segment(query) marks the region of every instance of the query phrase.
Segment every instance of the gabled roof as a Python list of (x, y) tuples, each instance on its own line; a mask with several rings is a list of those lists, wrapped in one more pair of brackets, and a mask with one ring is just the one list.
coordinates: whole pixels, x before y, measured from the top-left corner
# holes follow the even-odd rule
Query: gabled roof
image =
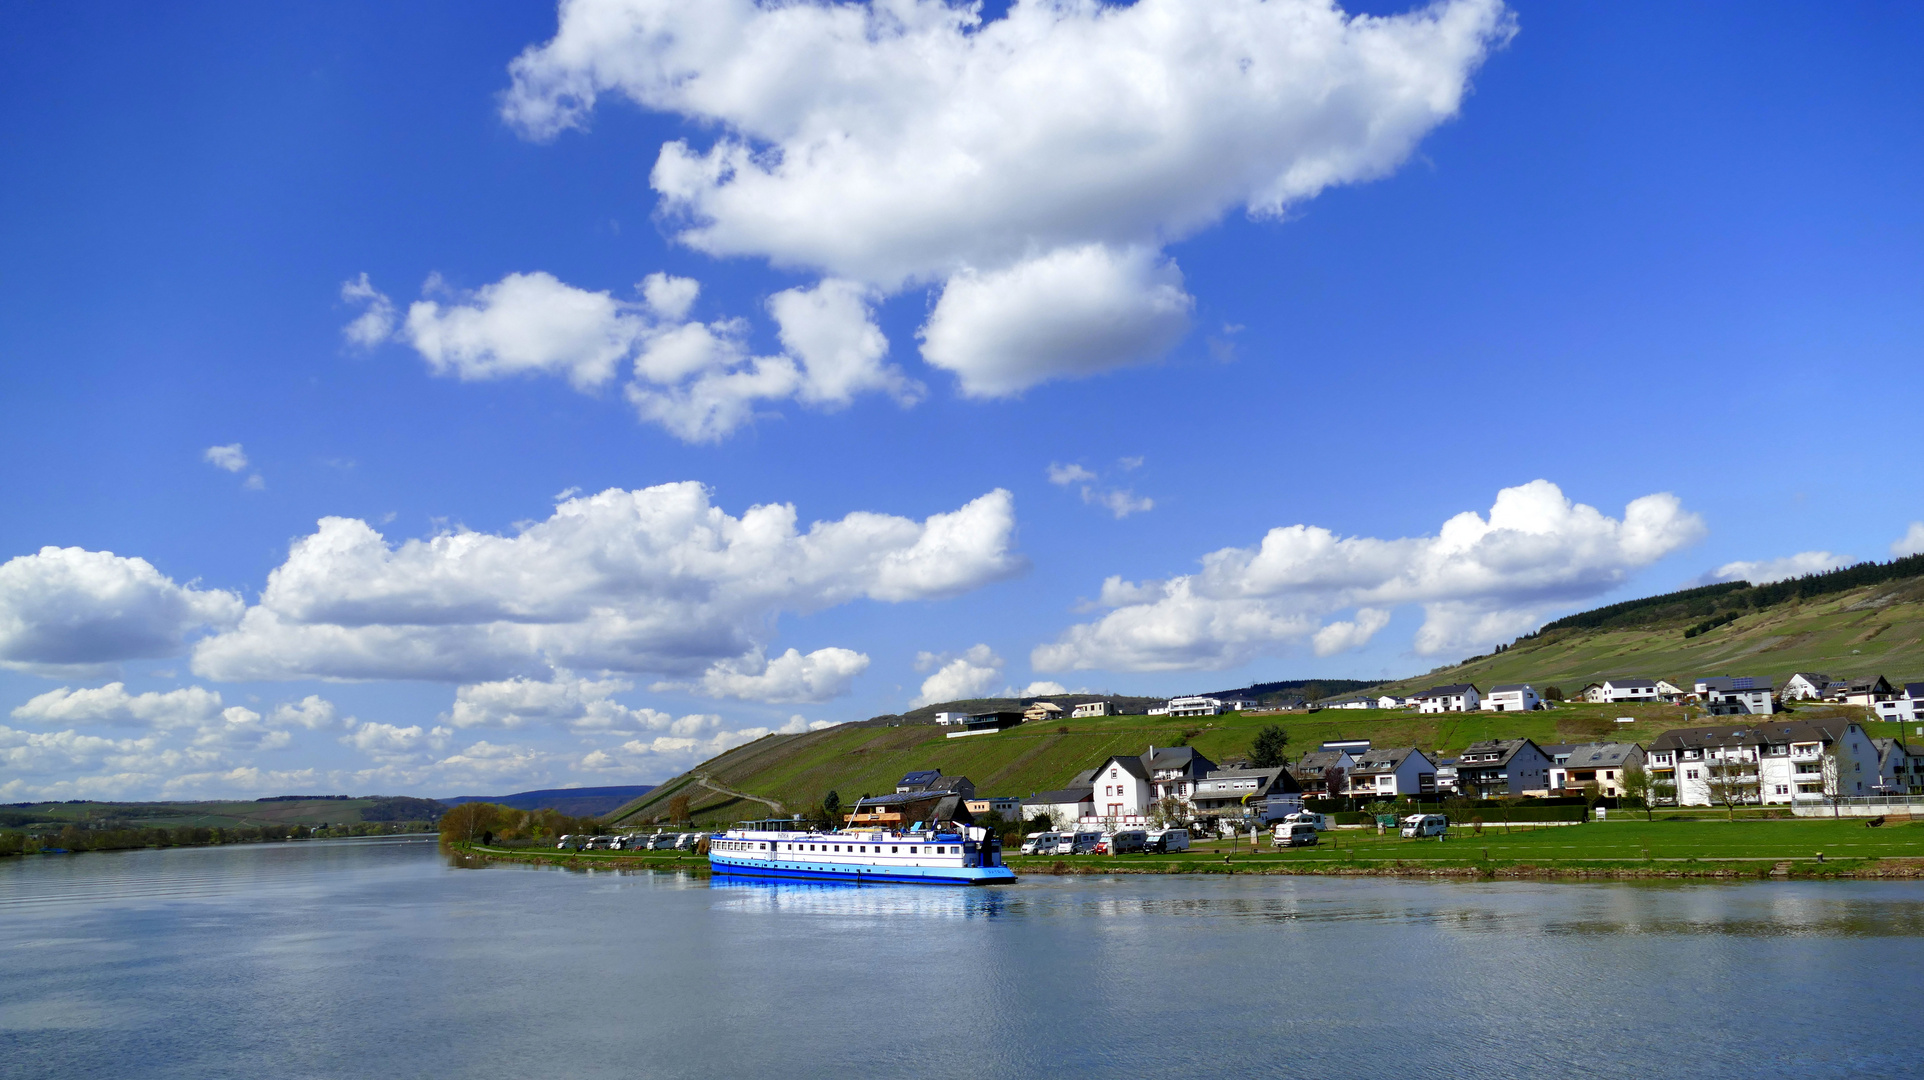
[(1114, 755), (1098, 766), (1095, 771), (1098, 776), (1112, 765), (1116, 765), (1139, 779), (1148, 780), (1148, 774), (1144, 767), (1141, 756), (1123, 755)]
[(1293, 768), (1299, 775), (1306, 770), (1320, 776), (1326, 769), (1338, 766), (1342, 758), (1349, 755), (1342, 751), (1330, 751), (1318, 750), (1305, 753)]
[[(1271, 794), (1288, 794), (1300, 792), (1300, 786), (1287, 769), (1278, 767), (1266, 769), (1233, 769), (1212, 771), (1198, 782), (1193, 798), (1197, 802), (1213, 802), (1233, 799), (1238, 800), (1251, 795), (1265, 797)], [(1230, 781), (1253, 778), (1259, 782), (1255, 788), (1212, 788), (1212, 781)]]
[(1167, 769), (1190, 769), (1205, 772), (1215, 764), (1203, 757), (1191, 747), (1179, 747), (1160, 747), (1144, 753), (1139, 759), (1144, 768), (1150, 772)]
[(1845, 720), (1826, 721), (1781, 721), (1752, 725), (1714, 725), (1664, 731), (1651, 745), (1650, 750), (1699, 749), (1707, 747), (1750, 746), (1802, 742), (1835, 742), (1853, 722)]
[(900, 787), (909, 786), (920, 786), (928, 784), (941, 776), (941, 772), (938, 768), (934, 770), (922, 770), (912, 771), (904, 775), (896, 786)]
[(1912, 682), (1904, 684), (1905, 695), (1911, 699), (1920, 700), (1924, 700), (1924, 682)]
[(1026, 805), (1054, 805), (1076, 803), (1090, 800), (1093, 796), (1093, 788), (1087, 785), (1076, 785), (1068, 788), (1031, 794), (1024, 801)]
[[(1459, 770), (1466, 768), (1471, 769), (1493, 768), (1507, 766), (1514, 757), (1527, 746), (1536, 747), (1530, 739), (1500, 739), (1479, 741), (1471, 744), (1463, 750), (1458, 759)], [(1498, 755), (1494, 761), (1470, 761), (1466, 759), (1473, 755), (1492, 754)]]
[(1657, 680), (1643, 677), (1622, 677), (1603, 680), (1603, 685), (1622, 688), (1641, 688), (1646, 687), (1655, 688)]
[(1539, 744), (1539, 750), (1554, 761), (1560, 755), (1566, 755), (1575, 750), (1578, 744)]
[(1852, 679), (1843, 684), (1847, 692), (1883, 690), (1888, 691), (1891, 685), (1880, 675), (1878, 676)]
[(1395, 748), (1374, 748), (1356, 757), (1352, 775), (1361, 774), (1373, 774), (1394, 772), (1402, 766), (1409, 757), (1416, 755), (1426, 761), (1430, 760), (1416, 747), (1397, 747)]
[(1563, 767), (1567, 769), (1588, 768), (1621, 768), (1630, 757), (1641, 751), (1640, 745), (1635, 743), (1608, 742), (1602, 743), (1583, 744), (1573, 747)]
[(1462, 695), (1473, 691), (1482, 694), (1473, 684), (1450, 684), (1436, 686), (1415, 695), (1417, 699), (1432, 697), (1442, 697)]
[(1808, 683), (1820, 689), (1832, 681), (1831, 677), (1826, 674), (1807, 672), (1793, 672), (1787, 682), (1801, 677)]

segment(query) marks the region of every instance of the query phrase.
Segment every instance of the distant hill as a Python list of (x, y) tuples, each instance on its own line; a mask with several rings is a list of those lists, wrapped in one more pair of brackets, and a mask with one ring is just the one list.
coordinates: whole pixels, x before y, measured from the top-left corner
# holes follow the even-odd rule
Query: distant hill
[(74, 823), (100, 828), (251, 827), (274, 825), (299, 825), (312, 826), (437, 820), (447, 807), (434, 800), (400, 796), (283, 796), (259, 799), (170, 802), (112, 802), (81, 800), (62, 802), (16, 803), (0, 809), (0, 827)]
[(523, 810), (553, 809), (563, 814), (580, 817), (599, 817), (654, 790), (654, 785), (628, 785), (536, 790), (497, 796), (461, 796), (439, 800), (443, 804), (451, 806), (469, 802), (488, 802)]
[(1797, 671), (1810, 671), (1841, 678), (1884, 674), (1894, 682), (1924, 679), (1924, 555), (1881, 563), (1869, 563), (1761, 587), (1744, 582), (1721, 584), (1620, 603), (1559, 619), (1497, 651), (1438, 668), (1422, 676), (1384, 684), (1385, 692), (1409, 693), (1440, 683), (1528, 682), (1540, 689), (1553, 684), (1569, 696), (1587, 683), (1615, 676), (1662, 677), (1680, 685), (1705, 675), (1751, 675), (1780, 683)]

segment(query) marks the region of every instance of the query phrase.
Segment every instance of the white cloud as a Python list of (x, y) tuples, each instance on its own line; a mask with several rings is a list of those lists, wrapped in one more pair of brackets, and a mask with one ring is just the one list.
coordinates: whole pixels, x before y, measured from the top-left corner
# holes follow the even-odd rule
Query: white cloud
[(0, 565), (0, 666), (34, 670), (83, 669), (125, 660), (172, 656), (182, 652), (188, 635), (201, 628), (230, 626), (240, 617), (244, 602), (235, 593), (178, 585), (141, 558), (121, 558), (110, 553), (48, 546), (33, 555), (18, 556)]
[(1890, 549), (1892, 557), (1903, 557), (1924, 553), (1924, 521), (1911, 523), (1905, 535), (1892, 543)]
[(701, 289), (696, 281), (655, 272), (639, 283), (639, 302), (571, 286), (544, 272), (514, 273), (448, 303), (426, 298), (411, 305), (400, 335), (426, 359), (432, 372), (473, 382), (528, 375), (558, 375), (586, 393), (608, 386), (631, 360), (633, 376), (622, 391), (639, 416), (690, 442), (718, 441), (752, 419), (758, 403), (794, 399), (825, 410), (845, 407), (860, 393), (882, 390), (904, 405), (914, 404), (922, 389), (884, 360), (889, 345), (874, 321), (868, 289), (853, 282), (831, 280), (775, 294), (768, 303), (788, 355), (752, 357), (745, 342), (747, 323), (735, 318), (706, 323), (686, 320)]
[[(1018, 1), (1003, 18), (982, 24), (977, 8), (926, 0), (853, 4), (588, 0), (563, 5), (556, 37), (516, 59), (502, 114), (531, 138), (583, 126), (601, 94), (616, 94), (722, 133), (704, 150), (679, 140), (663, 146), (650, 179), (683, 243), (718, 257), (751, 255), (889, 289), (947, 279), (940, 309), (928, 325), (926, 357), (960, 375), (966, 393), (990, 396), (1157, 356), (1186, 326), (1189, 301), (1158, 249), (1240, 209), (1271, 218), (1330, 186), (1382, 177), (1406, 160), (1422, 136), (1458, 112), (1472, 71), (1511, 34), (1512, 21), (1497, 0), (1451, 0), (1400, 16), (1350, 18), (1324, 0), (1142, 0), (1130, 6)], [(1069, 303), (1060, 333), (1016, 292), (1027, 281), (1043, 281)], [(1110, 311), (1142, 336), (1126, 337), (1096, 312)]]
[(363, 307), (361, 313), (343, 328), (342, 333), (350, 344), (364, 349), (373, 347), (388, 339), (394, 330), (396, 322), (396, 309), (389, 298), (374, 288), (367, 273), (363, 271), (358, 278), (342, 284), (340, 294), (342, 301)]
[(425, 729), (419, 724), (402, 726), (378, 722), (361, 722), (354, 727), (338, 741), (378, 761), (404, 761), (417, 759), (424, 752), (441, 750), (452, 733), (448, 727), (440, 726)]
[(769, 311), (778, 324), (781, 343), (802, 365), (801, 401), (832, 407), (846, 406), (858, 392), (885, 391), (903, 405), (914, 404), (923, 390), (894, 366), (883, 363), (889, 344), (872, 316), (869, 291), (859, 283), (830, 279), (808, 289), (796, 288), (777, 293), (769, 301)]
[(213, 446), (206, 449), (203, 454), (203, 459), (217, 468), (230, 472), (237, 473), (246, 469), (249, 463), (241, 443)]
[[(1078, 464), (1064, 465), (1053, 463), (1046, 470), (1050, 482), (1060, 486), (1080, 485), (1080, 493), (1084, 504), (1100, 506), (1110, 511), (1116, 519), (1120, 520), (1132, 514), (1153, 509), (1154, 501), (1147, 497), (1139, 497), (1129, 488), (1105, 488), (1098, 485), (1098, 474)], [(1127, 470), (1140, 466), (1141, 458), (1123, 460), (1123, 467)]]
[[(563, 726), (582, 732), (672, 728), (678, 722), (668, 714), (645, 708), (630, 708), (612, 699), (614, 694), (632, 689), (632, 683), (617, 679), (593, 680), (558, 671), (551, 680), (516, 678), (459, 686), (449, 720), (457, 728), (489, 727), (516, 728), (532, 724)], [(684, 726), (702, 726), (708, 717), (683, 717)]]
[(300, 727), (310, 730), (325, 730), (337, 725), (336, 709), (332, 703), (317, 695), (309, 695), (297, 703), (277, 705), (269, 714), (269, 722), (280, 727)]
[(1006, 689), (1003, 696), (1016, 698), (1049, 696), (1066, 694), (1070, 692), (1064, 685), (1055, 681), (1041, 680), (1032, 682), (1019, 690), (1012, 688)]
[(1000, 680), (1004, 661), (985, 644), (977, 644), (958, 656), (939, 655), (925, 652), (918, 655), (917, 667), (921, 670), (937, 668), (921, 685), (919, 696), (911, 704), (916, 707), (941, 702), (990, 696)]
[(1315, 632), (1312, 638), (1315, 654), (1319, 657), (1326, 657), (1365, 646), (1390, 620), (1389, 612), (1378, 609), (1362, 608), (1357, 610), (1354, 620), (1331, 622)]
[(1010, 576), (1024, 565), (1010, 550), (1014, 527), (1013, 497), (1002, 489), (923, 521), (861, 511), (799, 531), (793, 505), (762, 505), (734, 518), (712, 505), (705, 487), (692, 481), (629, 492), (615, 489), (562, 502), (551, 517), (508, 536), (463, 531), (392, 545), (365, 521), (324, 518), (314, 534), (298, 541), (235, 629), (201, 641), (193, 651), (195, 672), (221, 680), (410, 678), (470, 682), (545, 674), (554, 668), (640, 672), (686, 677), (765, 645), (781, 612), (806, 613), (862, 599), (895, 602), (949, 597)]
[[(1500, 491), (1487, 519), (1469, 511), (1447, 520), (1435, 536), (1389, 540), (1338, 536), (1326, 529), (1302, 525), (1274, 528), (1256, 548), (1226, 548), (1203, 557), (1201, 572), (1137, 584), (1112, 577), (1103, 583), (1102, 606), (1114, 609), (1096, 621), (1071, 627), (1056, 642), (1035, 648), (1031, 661), (1036, 670), (1213, 670), (1231, 667), (1307, 638), (1330, 650), (1355, 646), (1381, 628), (1391, 607), (1408, 603), (1424, 604), (1426, 619), (1413, 644), (1420, 655), (1481, 647), (1533, 628), (1549, 613), (1607, 592), (1626, 581), (1629, 573), (1701, 538), (1705, 526), (1667, 493), (1632, 500), (1620, 521), (1566, 498), (1556, 485), (1540, 480)], [(1354, 619), (1319, 627), (1323, 616), (1357, 607)]]
[(1704, 585), (1736, 581), (1747, 581), (1755, 585), (1767, 584), (1835, 569), (1849, 564), (1850, 558), (1825, 551), (1807, 551), (1776, 559), (1729, 562), (1693, 580), (1690, 585)]
[(866, 654), (831, 646), (805, 655), (793, 648), (769, 661), (758, 649), (745, 656), (716, 662), (694, 683), (656, 683), (651, 690), (688, 689), (708, 697), (729, 698), (768, 703), (822, 703), (847, 694), (855, 677), (867, 669), (871, 660)]
[(200, 687), (187, 687), (165, 692), (151, 691), (130, 695), (122, 682), (114, 682), (95, 688), (74, 689), (63, 687), (43, 693), (11, 711), (15, 719), (39, 723), (100, 723), (145, 726), (163, 729), (199, 726), (221, 715), (225, 707), (220, 693)]
[(951, 277), (921, 334), (927, 362), (957, 374), (963, 394), (981, 398), (1009, 396), (1049, 379), (1079, 376), (1159, 359), (1186, 334), (1192, 301), (1174, 264), (1143, 248), (1116, 250), (1098, 243), (1047, 253), (989, 273), (964, 270)]

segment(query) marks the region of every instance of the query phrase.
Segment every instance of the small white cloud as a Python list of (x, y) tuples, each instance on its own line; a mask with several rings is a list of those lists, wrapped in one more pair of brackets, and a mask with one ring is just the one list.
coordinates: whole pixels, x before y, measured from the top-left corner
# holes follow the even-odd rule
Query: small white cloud
[(685, 320), (700, 292), (700, 283), (693, 279), (673, 276), (658, 272), (647, 276), (641, 284), (641, 289), (646, 305), (661, 319), (673, 322), (681, 322)]
[(242, 484), (244, 490), (255, 491), (260, 491), (265, 489), (265, 481), (261, 474), (256, 473), (249, 476), (247, 480)]
[(1055, 681), (1041, 680), (1032, 682), (1019, 690), (1011, 689), (1005, 692), (1004, 696), (1011, 697), (1036, 697), (1060, 695), (1071, 693), (1064, 685)]
[(985, 644), (978, 644), (958, 656), (918, 654), (918, 667), (924, 670), (928, 667), (940, 665), (921, 685), (920, 693), (913, 703), (915, 707), (940, 702), (989, 696), (1000, 681), (1004, 661)]
[(276, 726), (287, 727), (297, 726), (310, 730), (323, 730), (335, 727), (337, 723), (336, 707), (331, 702), (317, 695), (309, 695), (297, 703), (284, 703), (275, 707), (268, 715), (268, 721)]
[(203, 459), (217, 468), (237, 474), (248, 467), (249, 461), (240, 443), (208, 447), (203, 453)]
[(1767, 584), (1836, 569), (1849, 564), (1849, 557), (1825, 551), (1807, 551), (1776, 559), (1729, 562), (1693, 580), (1690, 585), (1705, 585), (1736, 581), (1747, 581), (1755, 585)]
[(1144, 456), (1127, 456), (1118, 459), (1118, 465), (1125, 471), (1132, 471), (1142, 466), (1145, 460)]
[(390, 299), (373, 287), (367, 273), (362, 272), (357, 279), (342, 283), (340, 294), (343, 301), (362, 306), (363, 312), (342, 329), (343, 335), (351, 345), (364, 349), (373, 347), (388, 339), (394, 331), (397, 311)]
[(1890, 550), (1893, 557), (1905, 557), (1918, 554), (1924, 554), (1924, 521), (1911, 523), (1905, 535), (1892, 543)]
[(871, 391), (886, 392), (904, 406), (916, 403), (924, 390), (894, 366), (884, 363), (889, 343), (872, 316), (870, 290), (855, 282), (827, 278), (811, 288), (796, 288), (777, 293), (769, 301), (769, 311), (779, 326), (779, 337), (786, 351), (800, 362), (803, 376), (799, 396), (802, 401), (835, 409), (848, 405), (856, 394)]
[(705, 696), (771, 703), (822, 703), (847, 694), (854, 679), (869, 667), (870, 658), (865, 654), (842, 648), (829, 647), (805, 655), (793, 648), (769, 661), (758, 649), (743, 657), (716, 662), (696, 683), (656, 683), (651, 690), (688, 689)]
[(1320, 658), (1363, 647), (1391, 620), (1389, 612), (1377, 609), (1364, 608), (1357, 610), (1354, 620), (1331, 622), (1314, 633), (1312, 640), (1315, 653)]
[(1092, 472), (1079, 464), (1064, 464), (1053, 463), (1048, 467), (1047, 474), (1050, 482), (1062, 487), (1084, 482), (1093, 482), (1098, 478), (1096, 473)]

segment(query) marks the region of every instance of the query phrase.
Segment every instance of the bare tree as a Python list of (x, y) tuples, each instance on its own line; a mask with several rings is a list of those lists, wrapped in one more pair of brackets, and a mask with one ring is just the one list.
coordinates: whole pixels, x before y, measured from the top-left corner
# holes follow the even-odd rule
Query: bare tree
[(1840, 805), (1845, 795), (1845, 775), (1847, 771), (1846, 764), (1840, 752), (1841, 748), (1839, 744), (1834, 743), (1823, 751), (1821, 762), (1821, 790), (1825, 800), (1831, 804), (1834, 818), (1841, 816)]
[(1327, 797), (1334, 799), (1344, 795), (1347, 776), (1346, 770), (1339, 766), (1331, 766), (1324, 771), (1325, 793)]
[(1706, 753), (1704, 764), (1706, 786), (1711, 804), (1725, 806), (1730, 819), (1734, 821), (1735, 806), (1747, 804), (1759, 788), (1757, 769), (1743, 759), (1740, 751), (1735, 752), (1738, 756), (1732, 757), (1733, 751), (1726, 749), (1713, 759)]
[(1631, 761), (1621, 772), (1618, 786), (1626, 799), (1642, 805), (1646, 812), (1646, 820), (1651, 820), (1651, 808), (1655, 798), (1653, 790), (1656, 778), (1639, 762)]

